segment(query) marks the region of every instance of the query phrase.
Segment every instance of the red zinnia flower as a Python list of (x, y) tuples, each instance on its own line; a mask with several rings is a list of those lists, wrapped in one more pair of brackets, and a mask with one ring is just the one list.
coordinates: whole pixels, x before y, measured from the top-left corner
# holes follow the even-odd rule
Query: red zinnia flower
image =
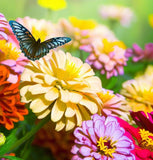
[(135, 155), (136, 159), (137, 160), (152, 160), (153, 158), (153, 123), (153, 112), (149, 113), (148, 113), (147, 117), (146, 114), (144, 112), (140, 111), (138, 112), (131, 112), (131, 115), (133, 119), (139, 127), (137, 128), (133, 128), (135, 127), (131, 126), (126, 122), (118, 118), (118, 120), (121, 126), (126, 130), (126, 134), (131, 137), (132, 135), (134, 141), (135, 149), (131, 152)]
[(21, 103), (20, 98), (18, 86), (19, 88), (19, 84), (20, 78), (18, 75), (18, 82), (16, 83), (12, 83), (8, 81), (8, 79), (10, 75), (10, 71), (6, 66), (2, 65), (0, 65), (0, 125), (2, 125), (7, 129), (9, 130), (13, 128), (14, 126), (14, 122), (16, 122), (24, 120), (23, 114), (24, 115), (28, 114), (28, 110), (24, 107), (24, 103)]

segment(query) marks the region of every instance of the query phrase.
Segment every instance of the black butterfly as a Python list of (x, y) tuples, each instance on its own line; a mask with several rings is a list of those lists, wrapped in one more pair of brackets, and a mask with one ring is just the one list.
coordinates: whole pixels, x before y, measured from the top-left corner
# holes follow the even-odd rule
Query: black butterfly
[(49, 50), (57, 47), (63, 45), (68, 42), (71, 41), (71, 38), (67, 37), (57, 37), (49, 39), (43, 42), (41, 42), (40, 38), (36, 41), (32, 34), (22, 25), (19, 23), (15, 21), (9, 21), (10, 26), (11, 26), (13, 31), (17, 38), (19, 42), (20, 47), (22, 51), (28, 59), (35, 60), (40, 58), (47, 54), (49, 51)]

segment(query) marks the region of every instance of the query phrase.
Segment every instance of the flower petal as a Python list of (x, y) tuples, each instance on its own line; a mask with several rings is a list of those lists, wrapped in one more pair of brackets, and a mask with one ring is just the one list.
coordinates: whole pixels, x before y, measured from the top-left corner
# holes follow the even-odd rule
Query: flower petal
[(59, 121), (62, 117), (66, 108), (66, 104), (60, 101), (61, 100), (56, 100), (56, 101), (52, 109), (51, 115), (51, 119), (54, 123), (55, 122)]

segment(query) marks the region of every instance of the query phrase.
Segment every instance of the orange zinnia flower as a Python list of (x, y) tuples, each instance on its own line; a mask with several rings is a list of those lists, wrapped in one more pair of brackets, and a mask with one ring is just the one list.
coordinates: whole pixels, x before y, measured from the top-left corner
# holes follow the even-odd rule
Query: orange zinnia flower
[(28, 110), (24, 107), (24, 102), (23, 104), (20, 100), (19, 89), (18, 90), (20, 78), (18, 75), (18, 82), (16, 83), (12, 83), (8, 81), (9, 75), (10, 75), (10, 71), (6, 66), (2, 65), (0, 65), (0, 125), (2, 125), (7, 129), (9, 130), (13, 128), (14, 126), (14, 122), (16, 122), (24, 120), (23, 114), (24, 115), (28, 114)]

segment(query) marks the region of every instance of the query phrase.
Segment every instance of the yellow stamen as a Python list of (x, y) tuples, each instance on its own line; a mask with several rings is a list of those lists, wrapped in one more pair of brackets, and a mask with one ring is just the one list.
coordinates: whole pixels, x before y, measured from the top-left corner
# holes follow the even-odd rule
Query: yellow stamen
[(104, 39), (102, 40), (103, 46), (102, 52), (106, 54), (110, 54), (109, 53), (114, 51), (114, 46), (117, 46), (121, 48), (125, 49), (126, 47), (123, 42), (120, 41), (110, 42), (106, 39)]
[(80, 75), (80, 71), (81, 67), (77, 67), (75, 63), (73, 62), (67, 61), (66, 65), (65, 70), (58, 68), (56, 73), (56, 77), (62, 80), (66, 80), (65, 81), (69, 80), (73, 80), (75, 78), (79, 78), (80, 77), (79, 73)]
[(147, 131), (144, 129), (140, 129), (140, 132), (139, 132), (141, 136), (141, 140), (142, 138), (140, 145), (142, 148), (147, 149), (149, 149), (152, 153), (153, 151), (153, 134), (148, 131)]
[(104, 140), (101, 136), (99, 139), (99, 141), (97, 141), (97, 145), (99, 148), (99, 150), (100, 154), (108, 156), (112, 158), (113, 158), (113, 155), (111, 154), (115, 153), (115, 150), (116, 148), (109, 138), (105, 139), (104, 137)]
[(102, 101), (104, 103), (108, 101), (114, 97), (115, 95), (110, 93), (108, 90), (107, 92), (103, 93), (105, 92), (101, 92), (97, 93), (98, 96)]
[(20, 56), (19, 55), (21, 52), (14, 47), (13, 48), (12, 43), (8, 43), (4, 40), (0, 40), (0, 61), (7, 60), (7, 59), (18, 60), (16, 59)]

